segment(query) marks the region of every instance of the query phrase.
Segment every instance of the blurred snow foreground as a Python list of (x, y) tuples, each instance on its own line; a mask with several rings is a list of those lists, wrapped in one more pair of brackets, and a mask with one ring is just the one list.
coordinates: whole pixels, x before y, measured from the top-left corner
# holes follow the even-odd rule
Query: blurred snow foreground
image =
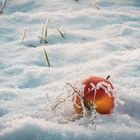
[[(3, 14), (0, 15), (0, 140), (89, 140), (106, 140), (140, 140), (140, 83), (140, 38), (140, 0), (80, 0), (76, 2), (75, 0), (19, 0), (8, 0), (3, 10)], [(60, 105), (55, 112), (50, 109), (55, 100), (61, 93), (65, 96), (69, 91), (65, 84), (68, 82), (73, 84), (91, 75), (96, 75), (104, 77), (111, 75), (111, 81), (114, 85), (117, 96), (118, 103), (115, 108), (114, 112), (110, 115), (103, 115), (97, 114), (96, 125), (96, 132), (92, 125), (88, 122), (90, 118), (82, 118), (78, 120), (72, 121), (70, 117), (74, 113), (72, 104), (68, 101)], [(48, 44), (40, 44), (40, 35), (42, 31), (42, 26), (47, 23), (47, 30), (45, 31)], [(48, 67), (44, 53), (44, 49), (47, 51), (51, 67)], [(21, 43), (25, 28), (27, 31), (24, 40), (25, 44)], [(54, 22), (46, 23), (49, 18)], [(65, 36), (64, 39), (59, 31), (63, 32)]]

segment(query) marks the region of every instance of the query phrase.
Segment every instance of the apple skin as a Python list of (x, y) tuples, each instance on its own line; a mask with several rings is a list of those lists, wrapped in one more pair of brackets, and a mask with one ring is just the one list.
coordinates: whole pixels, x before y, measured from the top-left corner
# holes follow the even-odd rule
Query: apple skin
[[(91, 76), (88, 78), (83, 80), (82, 83), (84, 87), (84, 100), (89, 104), (92, 106), (95, 104), (96, 106), (96, 111), (101, 114), (111, 114), (113, 110), (114, 106), (114, 96), (112, 90), (113, 92), (113, 88), (114, 89), (112, 84), (106, 79), (101, 77)], [(72, 101), (73, 99), (73, 104), (75, 112), (78, 114), (82, 114), (83, 110), (81, 103), (80, 98), (78, 95), (74, 95)], [(95, 90), (90, 90), (93, 88), (92, 85), (93, 83), (95, 86), (99, 86), (96, 84), (100, 84), (102, 82), (108, 85), (111, 90), (108, 91), (108, 95), (105, 90), (109, 90), (108, 89), (106, 85), (103, 85), (103, 89), (102, 87), (97, 88), (95, 92)]]

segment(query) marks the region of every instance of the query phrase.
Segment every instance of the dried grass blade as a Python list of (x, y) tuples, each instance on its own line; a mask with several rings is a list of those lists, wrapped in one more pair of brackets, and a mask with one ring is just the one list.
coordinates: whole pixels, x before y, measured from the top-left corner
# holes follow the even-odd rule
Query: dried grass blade
[(26, 28), (24, 31), (24, 32), (21, 43), (20, 42), (20, 47), (22, 45), (26, 36), (27, 30)]
[(23, 45), (36, 48), (36, 46), (34, 45), (23, 42)]
[(40, 43), (41, 45), (43, 42), (43, 36), (45, 25), (43, 25), (42, 28), (41, 36)]
[(62, 37), (65, 38), (64, 34), (62, 33), (58, 27), (56, 27), (56, 28)]
[(44, 38), (46, 44), (47, 42), (48, 44), (47, 39), (48, 33), (48, 29), (47, 25), (46, 25), (44, 37), (45, 39)]
[(48, 55), (45, 49), (44, 50), (45, 57), (46, 59), (49, 67), (50, 67), (50, 63), (49, 60)]

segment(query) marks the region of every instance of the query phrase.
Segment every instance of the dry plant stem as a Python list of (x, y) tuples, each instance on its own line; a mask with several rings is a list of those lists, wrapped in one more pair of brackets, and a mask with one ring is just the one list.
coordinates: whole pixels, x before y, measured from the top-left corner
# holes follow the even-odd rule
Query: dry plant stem
[(53, 20), (51, 20), (51, 19), (50, 17), (48, 21), (52, 21), (50, 22), (52, 23), (60, 34), (62, 38), (66, 38), (65, 37), (64, 35), (58, 27)]
[(65, 99), (63, 100), (58, 102), (52, 109), (53, 112), (58, 106), (59, 105), (67, 100)]
[(48, 33), (48, 29), (47, 25), (46, 25), (44, 39), (45, 37), (45, 43), (47, 43), (47, 40), (46, 42)]
[[(96, 120), (97, 116), (96, 107), (96, 96), (97, 90), (95, 87), (94, 91), (95, 89), (94, 94), (95, 92), (93, 101), (92, 105), (87, 102), (86, 101), (84, 97), (82, 97), (81, 93), (77, 91), (73, 85), (69, 83), (65, 83), (68, 85), (73, 89), (73, 93), (71, 95), (67, 96), (68, 97), (64, 99), (59, 97), (62, 95), (63, 95), (63, 93), (61, 94), (57, 97), (57, 101), (54, 107), (52, 107), (52, 112), (53, 110), (55, 114), (55, 112), (57, 107), (62, 103), (63, 103), (70, 97), (76, 93), (80, 99), (82, 108), (83, 108), (83, 113), (79, 116), (84, 117), (86, 117), (90, 115), (91, 117), (91, 119), (89, 121), (81, 123), (80, 125), (90, 123), (93, 125), (94, 129), (95, 132), (96, 130)], [(69, 121), (73, 121), (76, 119), (66, 119)]]
[(36, 46), (34, 45), (23, 42), (23, 45), (26, 46), (32, 47), (36, 48)]
[(50, 64), (48, 55), (45, 49), (44, 50), (45, 57), (49, 67), (50, 67)]
[(58, 99), (65, 93), (62, 93), (60, 94), (55, 98)]
[(80, 99), (81, 105), (83, 109), (83, 115), (84, 117), (88, 115), (89, 113), (90, 115), (90, 108), (87, 102), (86, 103), (84, 96), (83, 98), (81, 94), (80, 96), (80, 93), (69, 83), (66, 84), (68, 85), (73, 89), (73, 93), (72, 96), (75, 92), (77, 94)]
[(111, 76), (109, 75), (105, 78), (108, 80), (109, 80)]
[(57, 102), (53, 108), (52, 106), (52, 111), (54, 111), (59, 105), (67, 100), (68, 100), (69, 96), (70, 97), (75, 93), (77, 93), (78, 96), (81, 97), (80, 93), (76, 90), (75, 89), (70, 83), (65, 83), (68, 85), (73, 89), (73, 91), (72, 95), (67, 96), (67, 98), (62, 100), (59, 99), (61, 99), (60, 96), (64, 94), (63, 93), (57, 96), (56, 98), (58, 102), (58, 104)]
[(5, 0), (0, 10), (0, 14), (3, 14), (3, 10), (6, 5), (7, 1), (8, 0)]
[(61, 37), (65, 38), (64, 34), (62, 33), (58, 27), (56, 27), (56, 28), (60, 34), (61, 36)]
[[(48, 43), (48, 41), (44, 39), (39, 36), (37, 36), (40, 40), (40, 41), (44, 42), (43, 41), (46, 43)], [(42, 44), (41, 42), (40, 44)]]
[(42, 30), (40, 38), (40, 44), (44, 43), (43, 42), (43, 34), (45, 26), (45, 24), (42, 26)]
[(22, 37), (22, 42), (21, 40), (20, 47), (23, 43), (27, 33), (27, 29), (25, 29)]
[(74, 92), (72, 92), (74, 93), (72, 94), (77, 93), (78, 96), (82, 97), (78, 91), (72, 86), (73, 85), (69, 83), (65, 83), (68, 85), (72, 88)]
[(81, 94), (80, 96), (80, 93), (69, 83), (67, 83), (73, 90), (74, 91), (73, 94), (76, 93), (80, 99), (81, 105), (83, 109), (83, 115), (84, 117), (90, 114), (91, 114), (91, 107), (90, 106), (86, 101), (84, 97), (83, 98)]
[(96, 7), (96, 0), (91, 0), (91, 7), (93, 7), (99, 10), (100, 9), (97, 5)]
[(48, 22), (50, 21), (50, 18), (49, 18), (46, 25), (46, 21), (42, 27), (41, 34), (42, 35), (38, 36), (40, 39), (40, 43), (41, 45), (44, 41), (45, 44), (49, 42), (47, 41), (48, 33)]
[[(90, 111), (89, 109), (90, 113), (89, 115), (91, 115), (91, 119), (88, 121), (81, 123), (80, 125), (91, 123), (93, 126), (95, 132), (96, 130), (96, 121), (97, 117), (96, 106), (96, 92), (97, 92), (95, 88), (95, 90), (94, 99), (92, 104), (94, 105), (92, 106), (90, 106)], [(86, 116), (85, 115), (85, 117), (86, 117)]]
[(96, 0), (91, 0), (90, 4), (91, 2), (91, 7), (94, 7), (96, 4)]
[(93, 110), (92, 108), (93, 112), (93, 119), (92, 123), (94, 126), (94, 130), (96, 130), (96, 121), (97, 117), (96, 106), (96, 95), (97, 91), (98, 90), (94, 89), (94, 95), (93, 106)]
[(63, 98), (57, 98), (60, 96), (64, 94), (61, 94), (57, 97), (56, 96), (58, 103), (57, 102), (53, 108), (52, 106), (52, 111), (54, 111), (60, 104), (64, 102), (70, 97), (72, 96), (70, 95), (66, 97), (68, 98), (61, 100), (59, 100)]

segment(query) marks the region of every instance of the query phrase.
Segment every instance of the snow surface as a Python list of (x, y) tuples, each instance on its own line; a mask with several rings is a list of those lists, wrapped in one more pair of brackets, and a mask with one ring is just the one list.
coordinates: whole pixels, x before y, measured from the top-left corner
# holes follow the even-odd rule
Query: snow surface
[[(79, 2), (72, 0), (9, 0), (4, 10), (4, 14), (0, 16), (0, 140), (87, 140), (125, 140), (140, 140), (140, 0), (96, 0), (96, 6), (92, 7), (92, 0), (79, 0)], [(91, 75), (106, 77), (107, 75), (111, 75), (111, 81), (115, 88), (119, 101), (112, 115), (97, 115), (97, 130), (94, 132), (90, 126), (83, 125), (79, 125), (80, 121), (74, 122), (62, 123), (63, 117), (59, 116), (53, 119), (53, 114), (48, 108), (50, 101), (52, 101), (61, 93), (66, 93), (66, 88), (65, 84), (68, 82), (73, 83), (81, 80)], [(19, 45), (25, 28), (27, 29), (27, 34), (25, 41), (34, 45), (39, 44), (39, 40), (37, 36), (41, 34), (41, 30), (42, 26), (50, 16), (54, 23), (48, 23), (48, 44), (44, 45), (39, 45), (35, 48), (29, 47)], [(43, 52), (44, 48), (47, 50), (51, 65), (49, 69)], [(65, 34), (65, 39), (61, 37), (55, 26), (59, 27)]]

